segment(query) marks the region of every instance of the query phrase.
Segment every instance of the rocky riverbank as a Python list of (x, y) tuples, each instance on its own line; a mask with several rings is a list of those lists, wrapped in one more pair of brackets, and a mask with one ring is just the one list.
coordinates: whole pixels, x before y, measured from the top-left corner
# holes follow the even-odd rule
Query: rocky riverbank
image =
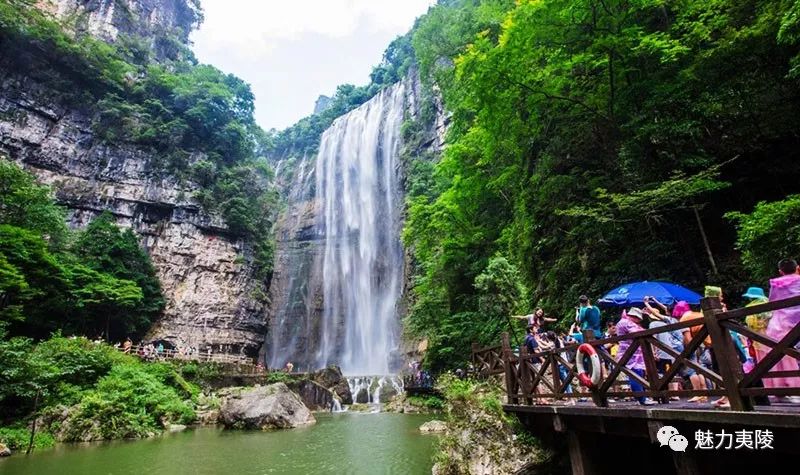
[(552, 454), (538, 447), (536, 441), (527, 433), (513, 416), (506, 415), (502, 409), (500, 388), (488, 383), (481, 383), (471, 380), (460, 380), (453, 377), (440, 378), (440, 389), (445, 396), (445, 427), (435, 427), (441, 434), (438, 452), (435, 457), (436, 462), (432, 471), (434, 475), (492, 475), (548, 473), (542, 469), (552, 465)]

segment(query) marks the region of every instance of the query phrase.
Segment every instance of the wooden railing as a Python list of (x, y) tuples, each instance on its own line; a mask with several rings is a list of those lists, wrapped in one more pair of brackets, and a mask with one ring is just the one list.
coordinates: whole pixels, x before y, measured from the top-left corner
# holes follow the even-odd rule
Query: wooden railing
[(503, 358), (503, 345), (480, 348), (477, 344), (473, 343), (472, 348), (472, 356), (471, 361), (473, 366), (472, 369), (476, 376), (485, 378), (491, 375), (505, 373), (505, 368)]
[[(753, 410), (752, 397), (800, 395), (800, 387), (765, 388), (756, 386), (759, 380), (800, 376), (800, 371), (769, 371), (785, 356), (800, 360), (800, 351), (794, 348), (800, 340), (800, 325), (796, 326), (779, 341), (775, 341), (743, 325), (740, 321), (747, 316), (800, 305), (800, 296), (723, 312), (718, 298), (702, 299), (703, 318), (671, 324), (622, 336), (585, 342), (595, 348), (602, 362), (607, 363), (609, 369), (596, 389), (591, 390), (573, 383), (577, 378), (577, 364), (566, 355), (577, 350), (578, 344), (531, 354), (521, 347), (519, 356), (515, 356), (509, 343), (508, 335), (504, 333), (501, 347), (477, 348), (473, 345), (473, 363), (487, 374), (504, 373), (509, 404), (531, 404), (541, 399), (591, 398), (597, 406), (608, 407), (608, 397), (649, 397), (666, 404), (672, 396), (686, 397), (699, 396), (727, 396), (732, 410), (747, 411)], [(767, 347), (770, 351), (745, 375), (731, 332), (735, 332)], [(669, 389), (669, 385), (683, 368), (687, 367), (711, 381), (714, 387), (710, 389)], [(657, 339), (655, 335), (694, 327), (692, 337), (680, 354)], [(692, 357), (709, 335), (711, 338), (719, 372), (709, 369)], [(663, 375), (659, 375), (656, 366), (655, 347), (672, 356), (674, 361)], [(645, 377), (641, 376), (626, 366), (640, 347), (645, 361)], [(642, 392), (613, 388), (622, 373), (642, 386)], [(616, 359), (608, 353), (606, 346), (628, 339), (630, 345), (625, 352)], [(562, 379), (559, 367), (566, 368), (567, 375)], [(576, 389), (567, 394), (569, 387)]]

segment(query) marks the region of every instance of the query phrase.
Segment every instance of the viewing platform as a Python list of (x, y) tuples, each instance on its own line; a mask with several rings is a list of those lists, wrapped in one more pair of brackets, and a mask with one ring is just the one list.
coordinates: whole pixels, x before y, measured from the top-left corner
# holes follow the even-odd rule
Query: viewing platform
[[(528, 355), (523, 347), (517, 355), (510, 347), (508, 334), (504, 334), (501, 345), (483, 348), (473, 346), (472, 361), (480, 375), (502, 377), (506, 388), (505, 411), (516, 415), (524, 426), (545, 444), (568, 447), (573, 474), (627, 473), (622, 465), (653, 473), (703, 474), (708, 473), (741, 473), (745, 470), (763, 470), (767, 465), (783, 461), (791, 465), (800, 453), (800, 404), (793, 403), (785, 396), (800, 396), (800, 387), (763, 387), (764, 379), (800, 377), (800, 371), (774, 371), (773, 367), (784, 357), (800, 360), (800, 352), (795, 348), (800, 340), (800, 325), (796, 326), (777, 342), (743, 325), (743, 317), (800, 305), (800, 296), (724, 312), (717, 297), (702, 300), (703, 318), (601, 340), (586, 339), (606, 368), (599, 383), (592, 389), (576, 384), (578, 377), (577, 358), (568, 357), (580, 347), (576, 344)], [(763, 345), (768, 351), (747, 374), (743, 370), (730, 332), (735, 332)], [(694, 335), (679, 354), (655, 338), (657, 334), (691, 328)], [(670, 384), (680, 380), (679, 372), (689, 367), (712, 384), (706, 389), (670, 389)], [(719, 370), (707, 368), (691, 358), (710, 335)], [(684, 451), (676, 451), (659, 441), (659, 430), (672, 425), (687, 441)], [(647, 376), (641, 377), (627, 367), (637, 348), (642, 348)], [(662, 375), (656, 370), (655, 347), (673, 356), (675, 362)], [(726, 396), (731, 405), (728, 409), (709, 403), (689, 403), (687, 399), (704, 395), (709, 401)], [(629, 349), (613, 358), (606, 346), (623, 340), (630, 341)], [(635, 392), (625, 385), (625, 377), (640, 384), (644, 390)], [(632, 398), (650, 397), (659, 404), (642, 406)], [(764, 405), (770, 396), (782, 400)], [(560, 377), (559, 367), (566, 368), (566, 377)]]

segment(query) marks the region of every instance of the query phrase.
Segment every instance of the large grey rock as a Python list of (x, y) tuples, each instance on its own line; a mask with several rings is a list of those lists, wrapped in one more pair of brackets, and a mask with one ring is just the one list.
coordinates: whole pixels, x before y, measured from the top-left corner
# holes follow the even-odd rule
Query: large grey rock
[(0, 443), (0, 457), (6, 457), (11, 455), (12, 453), (10, 449), (4, 444)]
[(314, 424), (316, 421), (310, 410), (305, 406), (298, 395), (293, 392), (283, 383), (278, 383), (267, 386), (250, 388), (240, 388), (227, 394), (220, 409), (219, 421), (227, 428), (246, 429), (259, 429), (263, 430), (291, 428)]
[(445, 422), (437, 420), (431, 420), (421, 425), (419, 429), (421, 433), (442, 433), (447, 430), (447, 426)]

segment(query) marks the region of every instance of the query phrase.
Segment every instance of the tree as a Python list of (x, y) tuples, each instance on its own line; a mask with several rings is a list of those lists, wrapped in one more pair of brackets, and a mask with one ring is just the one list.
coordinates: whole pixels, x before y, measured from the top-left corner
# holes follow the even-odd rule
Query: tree
[(92, 308), (94, 312), (105, 312), (108, 316), (104, 330), (108, 328), (110, 320), (119, 320), (121, 327), (116, 329), (115, 336), (120, 336), (120, 332), (132, 332), (137, 333), (145, 331), (164, 308), (165, 302), (157, 275), (148, 255), (140, 246), (137, 238), (130, 229), (122, 230), (114, 222), (113, 216), (106, 211), (97, 217), (79, 234), (72, 248), (72, 252), (80, 259), (81, 265), (76, 264), (72, 266), (73, 279), (81, 279), (80, 283), (76, 282), (81, 307)]
[[(409, 328), (423, 335), (456, 321), (477, 326), (483, 321), (481, 291), (471, 285), (498, 252), (520, 270), (522, 281), (538, 304), (565, 316), (578, 294), (598, 295), (628, 280), (670, 279), (698, 289), (712, 278), (734, 293), (767, 272), (755, 263), (774, 262), (768, 255), (793, 252), (793, 204), (786, 196), (800, 192), (800, 115), (800, 87), (796, 73), (800, 50), (796, 3), (761, 0), (678, 1), (554, 0), (512, 2), (456, 0), (441, 2), (417, 22), (412, 41), (424, 80), (440, 89), (450, 120), (447, 145), (434, 171), (435, 192), (411, 198), (403, 238), (417, 260)], [(731, 214), (739, 225), (738, 248), (743, 251), (741, 266), (727, 212), (750, 213), (759, 201), (782, 204), (760, 206), (751, 216)], [(452, 339), (441, 339), (442, 348), (452, 348)]]
[(751, 213), (732, 212), (725, 215), (735, 223), (737, 230), (737, 237), (736, 246), (742, 253), (742, 261), (748, 271), (752, 274), (754, 281), (764, 283), (770, 278), (776, 276), (777, 263), (782, 259), (800, 257), (800, 195), (791, 195), (784, 200), (773, 202), (761, 202), (757, 204)]
[(67, 232), (64, 213), (63, 209), (54, 204), (50, 188), (36, 184), (32, 175), (24, 171), (16, 164), (0, 156), (0, 223), (24, 228), (35, 232), (50, 242), (54, 246), (62, 244)]
[(37, 233), (14, 226), (3, 224), (0, 228), (0, 322), (8, 323), (13, 322), (16, 326), (23, 325), (31, 329), (34, 334), (43, 336), (63, 323), (64, 312), (68, 305), (68, 294), (69, 284), (64, 274), (64, 268), (54, 255), (49, 251), (48, 244)]

